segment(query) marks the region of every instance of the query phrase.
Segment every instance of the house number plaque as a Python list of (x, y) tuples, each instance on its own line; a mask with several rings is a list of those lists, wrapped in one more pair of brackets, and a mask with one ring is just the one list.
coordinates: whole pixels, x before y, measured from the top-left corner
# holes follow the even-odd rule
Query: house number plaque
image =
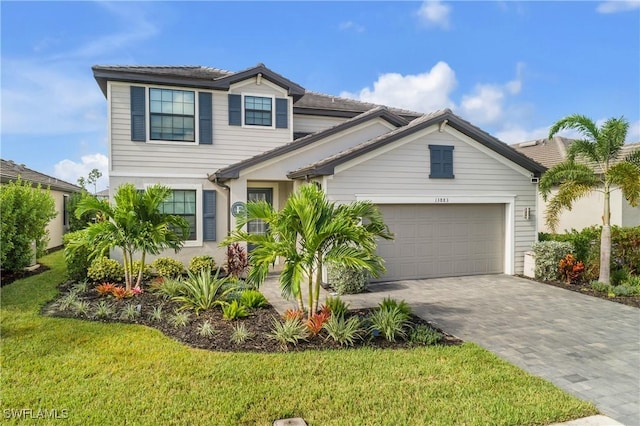
[(449, 201), (450, 200), (446, 197), (436, 197), (434, 201), (436, 203), (448, 203)]

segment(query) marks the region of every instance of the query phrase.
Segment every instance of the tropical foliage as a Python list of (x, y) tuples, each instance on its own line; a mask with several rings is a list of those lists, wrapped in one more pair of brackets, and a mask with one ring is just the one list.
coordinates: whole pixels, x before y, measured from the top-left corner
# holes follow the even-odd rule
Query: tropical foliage
[[(53, 199), (49, 190), (43, 190), (40, 186), (35, 187), (19, 178), (15, 181), (0, 186), (0, 218), (1, 222), (0, 243), (0, 266), (7, 271), (17, 271), (29, 265), (33, 256), (44, 255), (49, 237), (45, 226), (56, 216)], [(37, 253), (33, 253), (32, 245), (35, 241)]]
[[(375, 253), (377, 238), (391, 239), (392, 237), (377, 207), (370, 202), (358, 202), (340, 205), (328, 201), (323, 191), (314, 184), (303, 185), (288, 199), (282, 210), (278, 212), (266, 202), (251, 202), (247, 204), (246, 215), (239, 218), (237, 230), (223, 242), (228, 245), (244, 240), (255, 247), (250, 254), (250, 268), (247, 279), (258, 285), (264, 281), (271, 266), (279, 256), (285, 260), (280, 277), (280, 285), (284, 297), (295, 297), (299, 309), (304, 310), (302, 284), (306, 279), (308, 291), (308, 312), (310, 316), (317, 311), (323, 265), (328, 262), (366, 270), (376, 277), (385, 271), (382, 258)], [(265, 234), (251, 234), (242, 229), (251, 220), (263, 220), (269, 228)]]
[[(543, 176), (540, 182), (540, 190), (545, 201), (549, 200), (546, 215), (547, 225), (554, 231), (558, 223), (560, 213), (566, 209), (570, 210), (575, 201), (595, 191), (601, 192), (604, 198), (603, 213), (602, 217), (603, 221), (600, 251), (600, 282), (609, 283), (610, 277), (611, 236), (610, 221), (610, 196), (613, 191), (620, 189), (631, 206), (637, 206), (640, 199), (640, 148), (621, 159), (621, 153), (630, 124), (623, 118), (609, 118), (600, 128), (586, 116), (575, 114), (566, 117), (553, 124), (549, 133), (549, 139), (564, 129), (573, 129), (579, 132), (582, 138), (574, 141), (567, 150), (567, 160), (549, 169)], [(551, 197), (552, 189), (557, 186), (557, 192)]]
[[(185, 219), (181, 217), (160, 213), (161, 204), (171, 195), (171, 189), (160, 185), (149, 186), (145, 191), (138, 191), (133, 184), (124, 184), (118, 188), (114, 198), (115, 206), (101, 202), (94, 198), (85, 198), (78, 206), (75, 214), (79, 217), (87, 212), (98, 212), (104, 220), (90, 225), (87, 229), (85, 243), (92, 247), (92, 256), (99, 255), (112, 248), (119, 247), (123, 254), (126, 290), (131, 290), (134, 280), (138, 288), (142, 282), (146, 254), (158, 255), (161, 250), (168, 248), (179, 250), (189, 234), (189, 226)], [(133, 262), (134, 254), (141, 253), (141, 263), (143, 267), (139, 268), (136, 280)]]

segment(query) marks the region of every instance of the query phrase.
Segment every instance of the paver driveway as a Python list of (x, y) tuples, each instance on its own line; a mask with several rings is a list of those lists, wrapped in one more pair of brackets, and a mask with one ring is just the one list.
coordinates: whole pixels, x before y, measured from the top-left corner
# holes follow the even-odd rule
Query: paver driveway
[[(628, 426), (640, 426), (640, 309), (635, 308), (515, 277), (503, 275), (476, 276), (391, 282), (371, 285), (369, 293), (341, 297), (354, 308), (374, 306), (386, 296), (405, 300), (413, 307), (415, 313), (451, 334), (478, 344), (528, 372), (547, 379), (577, 397), (591, 401), (605, 414)], [(270, 301), (280, 300), (276, 282), (272, 280), (262, 288)], [(281, 309), (291, 306), (281, 304), (275, 308)]]

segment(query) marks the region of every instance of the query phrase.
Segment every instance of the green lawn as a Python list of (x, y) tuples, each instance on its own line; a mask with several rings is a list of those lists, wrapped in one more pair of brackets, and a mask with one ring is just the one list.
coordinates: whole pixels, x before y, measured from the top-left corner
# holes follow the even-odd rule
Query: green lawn
[(55, 410), (68, 416), (64, 424), (230, 424), (272, 424), (274, 419), (301, 416), (310, 424), (379, 425), (422, 424), (511, 425), (547, 424), (595, 414), (596, 408), (569, 395), (543, 380), (529, 375), (471, 343), (456, 347), (437, 347), (406, 350), (352, 350), (274, 354), (220, 353), (189, 348), (166, 337), (156, 330), (140, 326), (102, 323), (44, 317), (39, 314), (40, 307), (56, 295), (56, 285), (63, 280), (65, 271), (61, 251), (42, 259), (52, 269), (42, 274), (16, 282), (1, 289), (1, 407), (5, 418), (11, 410), (30, 409), (35, 417), (38, 410)]

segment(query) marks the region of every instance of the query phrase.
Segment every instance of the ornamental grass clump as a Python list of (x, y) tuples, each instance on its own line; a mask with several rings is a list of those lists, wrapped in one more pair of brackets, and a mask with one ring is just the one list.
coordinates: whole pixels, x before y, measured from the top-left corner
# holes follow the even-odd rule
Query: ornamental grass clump
[(288, 350), (290, 344), (295, 346), (302, 340), (307, 340), (307, 328), (301, 320), (297, 318), (288, 319), (283, 322), (273, 317), (272, 324), (272, 333), (269, 334), (270, 337), (280, 343), (283, 350)]
[(182, 309), (193, 309), (197, 315), (202, 310), (206, 310), (225, 303), (227, 295), (235, 290), (234, 285), (228, 286), (232, 283), (230, 278), (218, 278), (217, 274), (213, 277), (209, 269), (204, 269), (197, 275), (190, 272), (188, 279), (182, 281), (182, 288), (180, 295), (172, 297), (173, 300), (182, 304)]
[(407, 335), (405, 330), (409, 323), (407, 314), (401, 310), (398, 306), (391, 306), (389, 307), (376, 309), (367, 317), (370, 324), (369, 329), (374, 337), (380, 334), (387, 340), (394, 343), (398, 338), (405, 339)]
[(356, 315), (347, 319), (342, 315), (331, 315), (323, 325), (324, 330), (327, 332), (327, 339), (331, 338), (342, 346), (353, 346), (357, 340), (361, 338), (362, 334), (362, 324), (360, 319)]

